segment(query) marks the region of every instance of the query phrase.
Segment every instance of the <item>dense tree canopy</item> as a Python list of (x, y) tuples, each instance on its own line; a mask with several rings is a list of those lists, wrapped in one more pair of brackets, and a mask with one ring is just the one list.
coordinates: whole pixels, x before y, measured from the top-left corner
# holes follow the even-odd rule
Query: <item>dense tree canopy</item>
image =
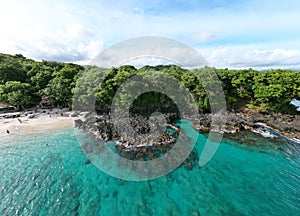
[(75, 86), (78, 74), (83, 71), (83, 67), (78, 65), (47, 61), (37, 62), (26, 58), (20, 54), (15, 56), (3, 54), (0, 54), (0, 101), (9, 103), (13, 105), (29, 107), (37, 105), (42, 99), (51, 99), (59, 106), (71, 106), (72, 90)]
[[(182, 68), (174, 65), (147, 66), (137, 69), (132, 66), (122, 66), (118, 68), (105, 69), (94, 67), (87, 67), (86, 70), (81, 66), (73, 64), (48, 61), (37, 62), (26, 58), (20, 54), (15, 56), (3, 54), (0, 54), (0, 101), (9, 103), (18, 106), (35, 106), (42, 99), (47, 99), (55, 101), (55, 105), (67, 107), (72, 105), (73, 95), (77, 95), (77, 102), (88, 105), (92, 101), (96, 101), (95, 105), (97, 109), (106, 109), (110, 107), (117, 91), (119, 91), (118, 98), (116, 102), (118, 106), (124, 105), (134, 92), (140, 90), (145, 83), (145, 80), (152, 81), (146, 85), (151, 85), (152, 82), (170, 91), (176, 91), (179, 89), (172, 86), (163, 75), (164, 74), (171, 76), (180, 81), (182, 85), (180, 88), (186, 88), (192, 94), (197, 106), (201, 112), (210, 112), (210, 107), (209, 96), (216, 96), (214, 91), (207, 91), (208, 87), (214, 90), (214, 85), (218, 85), (213, 74), (217, 74), (223, 89), (226, 99), (228, 110), (248, 107), (263, 112), (271, 112), (296, 113), (296, 108), (289, 103), (293, 98), (300, 100), (300, 72), (287, 70), (269, 70), (264, 72), (256, 71), (252, 69), (242, 70), (234, 70), (210, 68), (208, 67), (191, 71)], [(136, 98), (134, 104), (141, 107), (149, 105), (154, 106), (168, 105), (172, 100), (167, 96), (154, 91), (142, 95)], [(135, 77), (134, 81), (126, 82), (126, 80)], [(135, 91), (128, 91), (125, 87), (133, 89)], [(152, 75), (146, 74), (150, 71)], [(200, 81), (197, 77), (202, 77)]]

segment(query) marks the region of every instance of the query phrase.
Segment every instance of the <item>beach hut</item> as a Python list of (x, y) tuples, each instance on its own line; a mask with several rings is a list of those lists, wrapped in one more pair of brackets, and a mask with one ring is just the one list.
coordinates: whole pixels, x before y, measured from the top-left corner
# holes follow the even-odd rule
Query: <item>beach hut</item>
[(54, 101), (52, 100), (42, 99), (39, 104), (42, 108), (45, 107), (49, 107), (53, 105)]

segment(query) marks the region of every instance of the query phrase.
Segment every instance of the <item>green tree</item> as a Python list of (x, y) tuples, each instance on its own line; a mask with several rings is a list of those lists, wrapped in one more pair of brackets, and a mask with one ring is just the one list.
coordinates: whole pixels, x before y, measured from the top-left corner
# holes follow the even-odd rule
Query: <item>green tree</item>
[(31, 93), (32, 87), (27, 83), (22, 83), (18, 81), (9, 81), (4, 84), (0, 85), (0, 89), (1, 95), (0, 100), (1, 100), (14, 105), (17, 106), (18, 110), (20, 110), (20, 106), (23, 105), (28, 105), (32, 104), (32, 97)]
[(78, 74), (79, 74), (82, 67), (78, 67), (73, 65), (74, 64), (66, 64), (62, 69), (53, 73), (52, 78), (44, 89), (41, 89), (39, 93), (43, 98), (51, 99), (55, 100), (57, 104), (62, 106), (64, 107), (71, 106), (72, 102), (73, 95), (74, 89), (76, 85), (76, 81), (78, 78)]

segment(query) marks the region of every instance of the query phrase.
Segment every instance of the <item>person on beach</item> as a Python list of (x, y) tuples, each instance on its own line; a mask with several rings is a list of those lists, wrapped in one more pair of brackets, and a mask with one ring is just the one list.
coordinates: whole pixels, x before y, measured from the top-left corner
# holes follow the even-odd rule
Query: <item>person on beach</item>
[(21, 125), (22, 123), (22, 121), (19, 117), (18, 120)]
[(11, 132), (8, 130), (6, 130), (6, 133), (9, 134)]

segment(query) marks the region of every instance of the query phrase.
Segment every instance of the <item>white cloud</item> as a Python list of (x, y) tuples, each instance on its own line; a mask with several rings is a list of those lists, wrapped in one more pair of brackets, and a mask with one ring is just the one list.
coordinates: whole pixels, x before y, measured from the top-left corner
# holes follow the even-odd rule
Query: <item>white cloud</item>
[(224, 68), (224, 67), (233, 68), (253, 68), (258, 69), (281, 68), (288, 68), (295, 69), (300, 68), (300, 50), (286, 49), (260, 49), (254, 48), (250, 46), (222, 46), (215, 49), (206, 49), (202, 50), (202, 54), (209, 63), (212, 66)]
[(213, 33), (209, 32), (203, 32), (196, 34), (196, 33), (192, 35), (192, 38), (193, 42), (197, 43), (201, 42), (200, 43), (208, 42), (214, 39), (215, 37), (215, 35)]
[(157, 8), (152, 9), (153, 5), (164, 5), (157, 1), (153, 3), (134, 0), (124, 2), (116, 1), (75, 1), (71, 3), (55, 0), (50, 2), (29, 0), (25, 2), (13, 0), (4, 2), (0, 9), (0, 24), (3, 30), (0, 35), (0, 52), (15, 54), (20, 52), (29, 58), (79, 62), (87, 62), (103, 48), (129, 38), (141, 36), (153, 35), (173, 38), (194, 46), (206, 46), (202, 53), (211, 65), (215, 65), (219, 67), (259, 67), (265, 65), (271, 67), (278, 65), (297, 65), (298, 61), (300, 46), (299, 36), (300, 32), (300, 14), (297, 9), (299, 4), (296, 0), (291, 5), (289, 0), (283, 2), (253, 1), (246, 3), (235, 3), (222, 8), (205, 11), (199, 7), (192, 10)]
[(83, 54), (83, 55), (87, 57), (87, 61), (89, 61), (96, 57), (103, 49), (103, 40), (93, 40), (95, 41), (91, 41), (87, 44), (79, 44), (78, 49), (79, 52)]
[(0, 36), (0, 40), (7, 42), (0, 45), (1, 52), (12, 54), (21, 53), (27, 57), (39, 60), (43, 59), (50, 60), (72, 62), (79, 62), (86, 63), (89, 61), (103, 49), (103, 40), (95, 39), (95, 38), (91, 30), (78, 23), (68, 23), (62, 28), (53, 30), (43, 27), (21, 32), (22, 37), (17, 37), (14, 35), (4, 35)]
[(143, 16), (144, 14), (144, 10), (143, 10), (139, 8), (135, 7), (132, 12), (139, 15)]
[(45, 59), (50, 60), (73, 62), (83, 61), (88, 62), (95, 53), (95, 49), (101, 49), (103, 42), (98, 36), (94, 34), (94, 29), (75, 19), (72, 13), (76, 12), (73, 5), (68, 5), (62, 2), (46, 2), (26, 1), (27, 2), (13, 0), (1, 5), (0, 12), (0, 24), (3, 30), (0, 35), (0, 52), (12, 54), (20, 53), (27, 57), (37, 60)]
[(65, 29), (66, 27), (66, 32), (59, 32), (60, 35), (58, 36), (63, 36), (65, 35), (70, 38), (77, 39), (83, 39), (90, 38), (94, 35), (93, 34), (92, 30), (89, 29), (84, 27), (84, 26), (78, 23), (67, 23)]

